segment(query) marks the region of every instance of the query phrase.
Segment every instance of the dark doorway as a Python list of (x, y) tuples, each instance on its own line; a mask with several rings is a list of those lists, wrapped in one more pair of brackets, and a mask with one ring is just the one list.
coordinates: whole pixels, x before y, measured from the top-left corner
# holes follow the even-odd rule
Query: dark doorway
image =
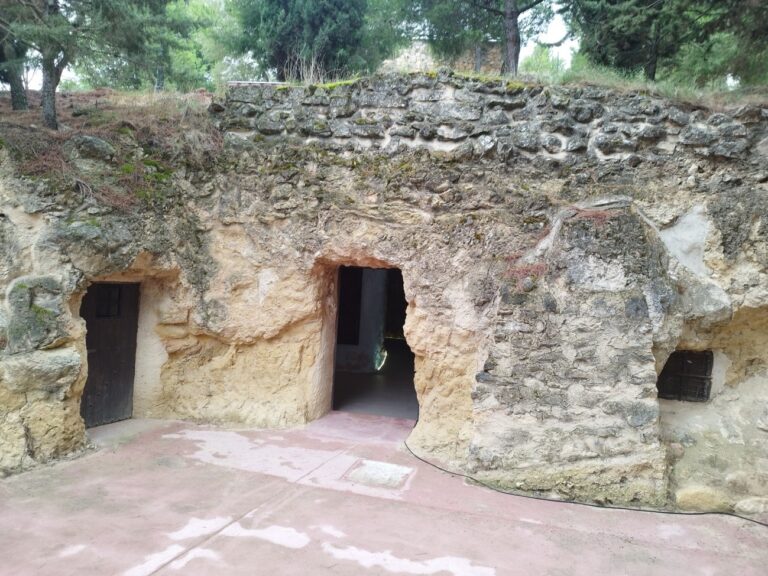
[(377, 269), (354, 267), (341, 267), (339, 271), (339, 298), (333, 396), (333, 408), (337, 410), (413, 419), (418, 418), (418, 403), (414, 387), (414, 356), (404, 338), (404, 326), (407, 304), (404, 293), (402, 273), (396, 269)]
[(81, 403), (81, 413), (87, 428), (131, 418), (133, 406), (133, 392), (139, 304), (139, 284), (97, 283), (90, 286), (83, 300), (80, 313), (86, 324), (87, 331), (86, 340), (88, 356), (88, 376)]

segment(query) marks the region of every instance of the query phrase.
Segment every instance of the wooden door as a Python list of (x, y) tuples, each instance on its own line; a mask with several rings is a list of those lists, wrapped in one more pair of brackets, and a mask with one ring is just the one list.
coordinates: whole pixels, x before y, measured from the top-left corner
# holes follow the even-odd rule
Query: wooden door
[(107, 283), (98, 283), (90, 286), (83, 300), (80, 315), (85, 319), (87, 331), (86, 341), (88, 354), (88, 377), (81, 403), (81, 413), (87, 428), (131, 418), (133, 405), (133, 391), (139, 303), (139, 284)]

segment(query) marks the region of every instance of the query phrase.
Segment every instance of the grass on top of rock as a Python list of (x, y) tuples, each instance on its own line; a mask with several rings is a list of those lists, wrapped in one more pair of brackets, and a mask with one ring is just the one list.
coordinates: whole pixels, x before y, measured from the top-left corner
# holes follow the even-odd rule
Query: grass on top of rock
[[(163, 189), (169, 186), (173, 173), (181, 169), (202, 169), (215, 165), (219, 160), (224, 138), (210, 120), (207, 110), (211, 95), (202, 91), (188, 94), (119, 92), (108, 90), (96, 90), (91, 92), (63, 93), (60, 99), (60, 120), (63, 128), (55, 133), (40, 126), (39, 111), (39, 93), (30, 93), (30, 110), (21, 112), (11, 111), (9, 98), (0, 98), (0, 130), (3, 134), (3, 148), (12, 160), (17, 175), (45, 181), (50, 188), (57, 191), (71, 190), (90, 197), (109, 207), (128, 210), (139, 205), (141, 200), (154, 202), (167, 196)], [(72, 152), (75, 137), (79, 135), (92, 136), (108, 143), (117, 151), (112, 159), (88, 163), (79, 160)]]
[[(457, 80), (488, 85), (500, 85), (509, 93), (517, 92), (529, 87), (564, 86), (592, 86), (626, 92), (636, 92), (668, 99), (674, 103), (697, 105), (715, 109), (741, 104), (768, 105), (768, 87), (748, 87), (728, 86), (726, 82), (708, 86), (699, 86), (676, 79), (664, 79), (654, 82), (645, 79), (641, 70), (627, 74), (611, 68), (590, 63), (583, 57), (576, 55), (568, 68), (559, 62), (535, 60), (529, 63), (523, 62), (521, 75), (514, 77), (501, 75), (450, 70), (446, 68), (424, 71), (404, 71), (399, 74), (414, 77), (425, 77), (435, 81), (442, 76), (451, 76)], [(311, 82), (291, 81), (277, 87), (280, 91), (303, 87), (313, 93), (320, 88), (331, 93), (337, 87), (352, 86), (365, 81), (368, 77), (355, 77), (319, 83), (316, 78)]]

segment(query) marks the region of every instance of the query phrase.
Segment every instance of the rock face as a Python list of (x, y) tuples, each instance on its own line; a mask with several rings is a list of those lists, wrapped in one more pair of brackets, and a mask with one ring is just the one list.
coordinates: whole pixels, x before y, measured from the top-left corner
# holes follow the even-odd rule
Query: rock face
[[(289, 427), (320, 417), (330, 409), (336, 310), (336, 276), (339, 265), (401, 268), (408, 304), (405, 337), (414, 354), (420, 418), (409, 442), (415, 449), (502, 487), (581, 500), (662, 506), (671, 501), (685, 507), (756, 510), (768, 494), (764, 410), (768, 403), (768, 277), (768, 246), (765, 235), (768, 110), (748, 106), (724, 113), (593, 87), (547, 87), (475, 80), (444, 73), (381, 77), (325, 86), (297, 87), (269, 84), (232, 84), (225, 100), (211, 105), (212, 120), (223, 132), (224, 149), (214, 164), (175, 170), (163, 195), (123, 210), (51, 185), (42, 188), (9, 169), (0, 172), (0, 282), (5, 297), (0, 308), (0, 469), (9, 473), (77, 449), (85, 442), (78, 407), (86, 375), (84, 328), (78, 305), (90, 282), (102, 280), (142, 282), (133, 415)], [(673, 350), (714, 350), (717, 366), (710, 402), (689, 404), (657, 399), (656, 376)], [(142, 148), (126, 137), (107, 146), (80, 139), (74, 145), (92, 173), (116, 171), (112, 158), (126, 153), (141, 158)]]

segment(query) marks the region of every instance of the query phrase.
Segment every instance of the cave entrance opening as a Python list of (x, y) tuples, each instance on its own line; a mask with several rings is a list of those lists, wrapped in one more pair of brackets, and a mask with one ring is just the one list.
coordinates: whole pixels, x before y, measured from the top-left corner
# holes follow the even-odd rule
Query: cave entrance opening
[(338, 274), (338, 311), (333, 386), (333, 410), (411, 419), (418, 419), (418, 402), (414, 386), (414, 356), (405, 339), (404, 330), (407, 302), (405, 298), (402, 273), (398, 268), (380, 269), (346, 266), (340, 266)]
[(132, 418), (139, 307), (140, 284), (134, 283), (102, 282), (91, 284), (83, 299), (79, 315), (86, 321), (86, 343), (88, 358), (88, 375), (81, 402), (81, 414), (88, 428)]

